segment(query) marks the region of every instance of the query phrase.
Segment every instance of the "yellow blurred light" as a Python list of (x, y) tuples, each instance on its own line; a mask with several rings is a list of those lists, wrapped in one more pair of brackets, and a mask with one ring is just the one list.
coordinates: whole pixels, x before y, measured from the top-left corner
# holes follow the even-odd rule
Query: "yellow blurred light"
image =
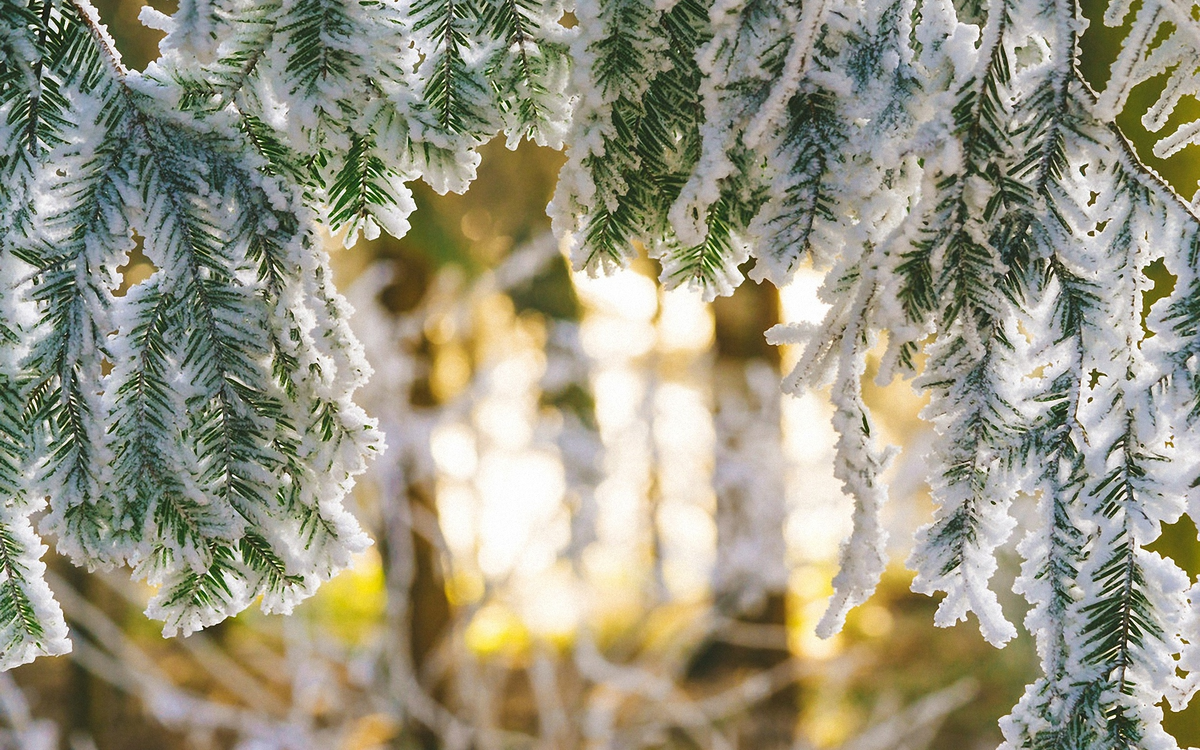
[(836, 557), (841, 544), (850, 530), (852, 502), (844, 493), (841, 482), (833, 474), (834, 433), (830, 421), (831, 409), (824, 395), (809, 393), (799, 398), (787, 398), (782, 401), (782, 431), (785, 453), (788, 463), (788, 488), (790, 509), (785, 525), (785, 535), (789, 548), (789, 556), (796, 563), (831, 562)]
[(478, 571), (465, 569), (460, 565), (446, 583), (446, 593), (450, 604), (454, 606), (464, 606), (476, 603), (481, 600), (486, 592), (485, 581)]
[(612, 477), (603, 481), (596, 489), (595, 496), (599, 510), (596, 527), (599, 537), (606, 546), (618, 551), (618, 556), (624, 565), (635, 566), (642, 564), (643, 560), (629, 555), (630, 547), (639, 547), (647, 540), (644, 498), (646, 489), (640, 477)]
[(507, 253), (512, 248), (514, 241), (512, 237), (507, 235), (493, 235), (472, 244), (472, 254), (482, 261), (491, 265), (497, 264)]
[(783, 438), (788, 455), (798, 461), (812, 462), (823, 461), (832, 452), (834, 435), (830, 418), (831, 409), (826, 400), (814, 393), (806, 393), (799, 397), (785, 399), (782, 403)]
[(510, 653), (522, 650), (528, 646), (529, 634), (521, 620), (512, 610), (498, 603), (489, 603), (478, 610), (467, 627), (464, 636), (465, 644), (474, 652), (485, 655), (506, 652)]
[(511, 298), (505, 294), (495, 293), (486, 296), (475, 304), (473, 318), (475, 330), (484, 345), (499, 345), (509, 335), (515, 313), (514, 305)]
[(597, 418), (602, 428), (618, 428), (638, 420), (640, 408), (646, 385), (636, 372), (626, 368), (603, 369), (594, 375), (593, 388)]
[(376, 713), (359, 718), (352, 725), (349, 732), (343, 739), (339, 746), (343, 750), (373, 750), (386, 747), (388, 742), (396, 737), (400, 731), (400, 726), (393, 717), (384, 714)]
[(707, 633), (709, 610), (709, 602), (683, 602), (673, 601), (655, 607), (645, 613), (639, 624), (640, 636), (646, 650), (676, 656), (695, 648), (696, 642)]
[(576, 287), (585, 302), (595, 307), (604, 314), (648, 322), (653, 319), (658, 309), (658, 294), (656, 281), (647, 277), (636, 273), (626, 273), (594, 278), (578, 272), (573, 278)]
[(680, 500), (672, 500), (661, 503), (658, 509), (657, 518), (665, 554), (663, 570), (665, 582), (674, 599), (693, 600), (704, 596), (708, 592), (709, 573), (715, 560), (717, 529), (712, 516), (703, 508), (691, 502)]
[(314, 618), (323, 621), (330, 632), (351, 643), (359, 642), (382, 621), (386, 607), (385, 581), (382, 568), (382, 561), (376, 548), (371, 547), (355, 556), (351, 567), (346, 569), (322, 586), (314, 598), (310, 610)]
[(785, 322), (821, 322), (830, 306), (818, 298), (818, 291), (825, 276), (809, 268), (800, 268), (790, 283), (779, 290), (782, 317)]
[[(830, 306), (818, 299), (817, 293), (824, 277), (809, 267), (805, 267), (800, 269), (788, 285), (779, 290), (781, 318), (784, 323), (819, 323), (824, 317)], [(790, 371), (800, 356), (803, 347), (794, 344), (780, 347), (784, 372)]]
[(548, 337), (547, 320), (541, 313), (527, 310), (519, 315), (515, 321), (516, 331), (528, 350), (528, 354), (533, 355), (537, 361), (537, 374), (544, 372), (545, 364), (545, 349)]
[(831, 572), (826, 566), (802, 565), (793, 569), (789, 581), (789, 589), (794, 598), (790, 603), (792, 615), (788, 624), (788, 638), (790, 651), (800, 656), (818, 661), (828, 660), (844, 651), (844, 639), (840, 633), (827, 639), (819, 638), (815, 632), (815, 625), (823, 615), (828, 605), (828, 597), (832, 593)]
[[(843, 637), (840, 633), (825, 639), (818, 637), (814, 629), (816, 618), (810, 619), (806, 617), (806, 626), (789, 631), (789, 650), (804, 658), (816, 661), (826, 661), (840, 654), (844, 649)], [(821, 614), (825, 610), (822, 604)]]
[[(663, 449), (690, 454), (694, 461), (699, 453), (709, 459), (715, 440), (712, 418), (703, 393), (699, 388), (676, 382), (667, 381), (659, 384), (654, 394), (654, 418), (653, 427), (658, 444)], [(691, 466), (691, 470), (698, 471), (707, 477), (711, 470), (705, 466)]]
[(820, 709), (811, 712), (806, 723), (808, 736), (813, 745), (822, 748), (832, 748), (842, 745), (861, 729), (861, 720), (856, 711), (843, 701), (823, 701)]
[(604, 616), (610, 611), (616, 612), (631, 609), (638, 613), (644, 610), (640, 584), (647, 560), (628, 555), (626, 550), (619, 547), (602, 544), (592, 544), (585, 549), (582, 556), (586, 579), (592, 586), (592, 594), (587, 603), (592, 614)]
[(461, 346), (453, 344), (438, 347), (434, 356), (430, 382), (431, 391), (438, 400), (444, 402), (451, 400), (465, 389), (471, 380), (471, 362), (466, 350)]
[(532, 438), (534, 426), (530, 417), (530, 410), (528, 402), (511, 394), (504, 394), (500, 396), (485, 398), (475, 408), (474, 419), (481, 432), (491, 444), (490, 449), (520, 450), (528, 445)]
[(466, 212), (460, 220), (460, 229), (465, 238), (473, 242), (482, 240), (493, 231), (493, 218), (489, 211), (479, 206)]
[(569, 524), (560, 520), (565, 483), (562, 464), (555, 456), (539, 451), (508, 452), (496, 451), (483, 455), (476, 481), (482, 504), (478, 517), (480, 541), (479, 566), (489, 577), (499, 577), (512, 572), (518, 566), (527, 573), (553, 564), (558, 552), (569, 541)]
[(598, 360), (616, 360), (633, 358), (645, 355), (653, 349), (656, 342), (657, 335), (653, 325), (643, 320), (613, 316), (599, 316), (586, 318), (581, 328), (581, 341), (586, 354)]
[(872, 603), (868, 603), (861, 606), (856, 618), (857, 629), (866, 636), (874, 638), (881, 638), (891, 633), (894, 625), (893, 617), (886, 607)]
[[(606, 591), (600, 600), (591, 602), (587, 621), (589, 637), (593, 638), (602, 648), (607, 644), (622, 643), (629, 638), (631, 631), (636, 630), (640, 635), (647, 626), (647, 611), (644, 600), (629, 590), (621, 592)], [(649, 612), (653, 616), (654, 610)]]
[(673, 555), (664, 560), (662, 566), (663, 580), (671, 598), (684, 603), (692, 603), (706, 599), (709, 593), (710, 576), (708, 571), (712, 568), (713, 555), (701, 554), (696, 556)]
[(823, 600), (832, 594), (831, 573), (821, 566), (811, 565), (802, 565), (794, 568), (790, 576), (789, 583), (790, 591), (805, 605), (818, 599)]
[(433, 344), (439, 346), (444, 345), (452, 341), (457, 336), (457, 324), (453, 315), (444, 314), (440, 315), (433, 315), (427, 318), (423, 330), (426, 337)]

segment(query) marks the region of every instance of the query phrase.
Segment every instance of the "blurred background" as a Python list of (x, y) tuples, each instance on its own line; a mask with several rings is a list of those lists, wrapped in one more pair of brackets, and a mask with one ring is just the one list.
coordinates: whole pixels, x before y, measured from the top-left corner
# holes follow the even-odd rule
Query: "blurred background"
[[(868, 399), (890, 442), (904, 447), (891, 475), (892, 565), (874, 599), (852, 613), (843, 633), (826, 641), (815, 636), (851, 510), (831, 470), (833, 436), (824, 394), (782, 397), (777, 384), (794, 353), (765, 345), (762, 331), (780, 321), (819, 320), (818, 275), (806, 270), (784, 291), (749, 283), (710, 306), (688, 291), (661, 292), (650, 260), (611, 278), (593, 280), (571, 275), (544, 217), (562, 155), (527, 145), (512, 153), (494, 141), (468, 195), (440, 196), (416, 185), (418, 207), (410, 234), (333, 252), (338, 284), (357, 309), (355, 327), (377, 372), (361, 399), (387, 432), (390, 449), (361, 482), (353, 504), (376, 544), (288, 618), (250, 612), (190, 637), (165, 640), (142, 614), (148, 591), (122, 571), (86, 574), (50, 552), (51, 583), (71, 623), (75, 653), (0, 673), (0, 748), (51, 750), (374, 748), (429, 749), (842, 748), (846, 750), (991, 750), (1001, 741), (997, 723), (1037, 673), (1032, 643), (1025, 634), (1001, 651), (986, 645), (973, 622), (943, 631), (931, 626), (936, 600), (908, 593), (911, 575), (903, 567), (913, 532), (931, 513), (921, 462), (930, 431), (916, 416), (924, 401), (906, 382), (876, 388), (868, 371)], [(159, 34), (137, 24), (140, 0), (96, 2), (131, 67), (140, 68), (154, 57)], [(1121, 34), (1096, 22), (1085, 37), (1085, 73), (1100, 88)], [(1155, 544), (1194, 575), (1200, 570), (1195, 526), (1185, 519)], [(1151, 163), (1186, 197), (1195, 192), (1200, 166), (1190, 149), (1171, 161)], [(1180, 744), (1200, 743), (1200, 711), (1167, 715)], [(1148, 156), (1149, 140), (1135, 114), (1120, 123)], [(1019, 562), (1010, 551), (993, 585), (1007, 592)], [(1002, 598), (1009, 618), (1020, 621), (1024, 603), (1010, 593)], [(130, 283), (148, 272), (134, 261), (125, 271)], [(1190, 101), (1175, 118), (1200, 117)], [(1152, 102), (1154, 81), (1134, 93)]]

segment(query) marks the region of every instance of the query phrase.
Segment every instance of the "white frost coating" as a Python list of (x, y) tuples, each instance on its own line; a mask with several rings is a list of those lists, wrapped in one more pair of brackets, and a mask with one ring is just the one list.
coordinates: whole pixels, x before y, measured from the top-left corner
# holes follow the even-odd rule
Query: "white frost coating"
[[(159, 587), (147, 612), (165, 621), (164, 633), (191, 632), (236, 613), (260, 597), (263, 610), (285, 612), (339, 570), (369, 542), (341, 504), (367, 457), (381, 448), (373, 424), (350, 399), (369, 371), (346, 326), (344, 301), (328, 288), (327, 260), (312, 234), (312, 216), (294, 187), (263, 176), (254, 169), (270, 162), (238, 153), (237, 113), (225, 109), (199, 121), (158, 107), (177, 104), (163, 80), (130, 76), (114, 65), (89, 100), (96, 135), (61, 150), (61, 185), (45, 192), (47, 231), (56, 242), (34, 280), (55, 290), (48, 307), (88, 311), (45, 333), (47, 344), (35, 343), (30, 361), (49, 371), (88, 421), (71, 429), (45, 475), (66, 488), (48, 518), (68, 549), (91, 564), (122, 562)], [(144, 252), (159, 270), (120, 299), (112, 296), (135, 230), (145, 238)], [(85, 399), (69, 393), (94, 366)], [(99, 367), (107, 357), (113, 369), (101, 380)], [(52, 276), (73, 273), (73, 287)], [(100, 477), (88, 472), (91, 465), (104, 468)]]
[[(1132, 87), (1131, 74), (1144, 55), (1146, 43), (1157, 28), (1160, 11), (1159, 4), (1151, 2), (1140, 7), (1129, 36), (1111, 67), (1108, 84), (1097, 102), (1097, 114), (1103, 117), (1114, 118), (1124, 107)], [(1119, 25), (1127, 13), (1131, 1), (1118, 1), (1110, 4), (1103, 21), (1109, 26)]]
[[(120, 188), (103, 169), (113, 166), (113, 147), (120, 148), (120, 142), (97, 143), (85, 129), (53, 155), (62, 170), (45, 176), (36, 199), (46, 245), (41, 248), (45, 271), (38, 269), (39, 283), (59, 285), (60, 294), (47, 299), (49, 314), (36, 331), (29, 359), (31, 365), (57, 384), (60, 401), (76, 404), (72, 420), (65, 420), (45, 438), (62, 447), (62, 451), (38, 466), (38, 492), (50, 497), (50, 510), (41, 522), (43, 530), (58, 536), (58, 549), (79, 564), (111, 564), (112, 554), (101, 536), (104, 510), (99, 500), (107, 483), (111, 454), (107, 451), (101, 385), (103, 360), (107, 354), (106, 333), (112, 329), (112, 290), (119, 286), (119, 269), (134, 246), (128, 222), (116, 206), (122, 198)], [(103, 129), (99, 123), (113, 112), (113, 90), (102, 85), (88, 97), (78, 94), (82, 128)]]
[(816, 634), (824, 639), (841, 631), (849, 610), (864, 602), (872, 595), (887, 565), (887, 533), (883, 524), (882, 512), (887, 500), (887, 490), (880, 477), (898, 451), (893, 447), (880, 451), (871, 432), (871, 417), (861, 395), (861, 379), (866, 367), (866, 347), (860, 346), (861, 322), (852, 323), (842, 343), (843, 350), (838, 376), (834, 383), (834, 429), (839, 435), (836, 446), (835, 475), (843, 484), (844, 491), (854, 499), (851, 536), (843, 543), (839, 556), (839, 571), (833, 580), (834, 591), (827, 610), (816, 626)]
[(746, 146), (755, 150), (765, 135), (779, 127), (781, 118), (788, 102), (799, 88), (810, 61), (813, 47), (828, 6), (828, 2), (821, 1), (803, 4), (789, 35), (793, 41), (782, 71), (774, 82), (769, 96), (753, 119), (747, 125), (744, 140)]
[[(344, 153), (350, 146), (345, 122), (347, 118), (346, 104), (368, 100), (364, 78), (371, 70), (367, 49), (363, 49), (361, 35), (367, 26), (366, 11), (357, 3), (344, 0), (283, 0), (270, 46), (266, 52), (266, 60), (278, 76), (277, 97), (288, 109), (287, 123), (289, 140), (308, 153), (315, 153), (325, 145)], [(320, 45), (315, 51), (296, 37), (315, 33)]]
[(620, 131), (614, 117), (633, 119), (641, 109), (641, 101), (655, 74), (664, 69), (666, 43), (657, 24), (658, 12), (653, 3), (646, 0), (584, 0), (575, 6), (580, 32), (571, 43), (570, 54), (574, 66), (569, 90), (575, 101), (566, 164), (562, 167), (554, 197), (547, 210), (557, 236), (567, 238), (573, 268), (586, 271), (593, 276), (623, 267), (636, 255), (631, 241), (639, 238), (617, 224), (616, 218), (630, 186), (622, 171), (636, 172), (641, 167), (626, 133)]
[[(1161, 393), (1159, 385), (1174, 366), (1170, 339), (1143, 343), (1142, 299), (1151, 284), (1141, 270), (1167, 252), (1167, 267), (1178, 267), (1171, 255), (1187, 245), (1181, 227), (1194, 221), (1179, 204), (1134, 169), (1111, 132), (1095, 124), (1087, 129), (1093, 144), (1069, 142), (1064, 150), (1066, 168), (1054, 179), (1064, 227), (1052, 230), (1051, 262), (1058, 264), (1047, 293), (1082, 307), (1083, 320), (1057, 315), (1025, 325), (1032, 337), (1052, 342), (1041, 379), (1071, 376), (1071, 385), (1061, 397), (1069, 406), (1057, 441), (1063, 450), (1057, 471), (1042, 473), (1043, 530), (1031, 532), (1020, 549), (1027, 559), (1017, 588), (1035, 603), (1026, 624), (1037, 634), (1046, 677), (1031, 688), (1003, 727), (1010, 745), (1035, 742), (1069, 717), (1088, 733), (1137, 731), (1146, 747), (1173, 748), (1175, 743), (1162, 729), (1158, 703), (1176, 684), (1174, 657), (1184, 619), (1187, 578), (1173, 563), (1143, 549), (1159, 535), (1160, 525), (1180, 518), (1187, 484), (1175, 460), (1185, 449), (1169, 423), (1171, 392)], [(1051, 410), (1042, 416), (1063, 420), (1063, 413)], [(1136, 636), (1122, 624), (1138, 621)]]
[(35, 156), (29, 152), (27, 132), (12, 110), (23, 98), (43, 89), (33, 70), (37, 54), (32, 28), (24, 24), (18, 10), (0, 7), (0, 56), (15, 74), (7, 92), (13, 95), (0, 104), (0, 155), (0, 217), (0, 671), (33, 661), (37, 656), (63, 654), (71, 650), (65, 619), (45, 580), (45, 565), (41, 559), (47, 549), (33, 529), (29, 517), (45, 508), (45, 502), (31, 485), (31, 447), (25, 441), (27, 422), (23, 414), (32, 382), (27, 366), (30, 333), (38, 326), (38, 308), (30, 297), (29, 267), (13, 253), (31, 246), (30, 236), (38, 230), (34, 208), (40, 189)]
[(503, 132), (509, 149), (516, 149), (523, 138), (539, 144), (561, 151), (570, 125), (571, 103), (566, 93), (570, 72), (568, 52), (570, 42), (579, 30), (565, 28), (558, 22), (563, 15), (565, 6), (562, 0), (544, 0), (532, 6), (508, 2), (499, 3), (501, 10), (495, 17), (499, 40), (493, 43), (489, 55), (489, 69)]
[(784, 533), (786, 514), (780, 420), (780, 397), (777, 372), (765, 363), (757, 359), (744, 366), (717, 370), (714, 385), (717, 444), (713, 483), (717, 498), (717, 555), (713, 584), (714, 595), (729, 612), (749, 612), (761, 607), (768, 594), (787, 591), (788, 579)]
[(375, 55), (370, 59), (377, 66), (370, 76), (381, 94), (362, 107), (354, 128), (373, 134), (375, 144), (370, 154), (382, 162), (392, 181), (422, 179), (440, 194), (464, 192), (474, 178), (480, 160), (474, 139), (441, 130), (424, 109), (422, 82), (416, 71), (419, 60), (419, 52), (402, 33), (410, 26), (398, 3), (389, 2), (368, 17), (374, 23), (360, 33), (371, 33), (370, 48), (389, 50), (385, 55)]
[[(69, 653), (71, 648), (67, 627), (60, 607), (44, 579), (46, 566), (41, 558), (48, 549), (34, 533), (27, 514), (40, 509), (33, 504), (17, 509), (7, 505), (0, 515), (0, 528), (4, 528), (6, 552), (3, 564), (8, 571), (0, 582), (0, 595), (6, 607), (13, 606), (12, 601), (19, 597), (28, 608), (27, 615), (36, 626), (36, 630), (16, 618), (0, 624), (0, 671), (31, 662), (39, 656), (51, 656)], [(17, 569), (21, 569), (21, 579), (16, 576)]]
[(986, 138), (1003, 139), (1003, 133), (995, 132), (994, 112), (1005, 114), (1002, 69), (994, 62), (1008, 19), (1002, 14), (991, 14), (974, 55), (961, 55), (955, 68), (963, 77), (951, 90), (958, 96), (970, 92), (969, 106), (956, 109), (955, 134), (942, 151), (926, 156), (925, 182), (913, 214), (921, 218), (923, 228), (918, 236), (905, 238), (910, 254), (927, 254), (930, 272), (940, 293), (934, 301), (935, 339), (924, 349), (929, 359), (917, 384), (932, 395), (923, 415), (939, 433), (931, 457), (931, 491), (936, 508), (934, 522), (919, 530), (909, 564), (917, 573), (912, 590), (924, 593), (947, 592), (934, 619), (938, 626), (949, 626), (975, 612), (985, 639), (998, 647), (1017, 635), (988, 584), (997, 567), (996, 549), (1007, 540), (1016, 523), (1007, 512), (1018, 490), (1005, 464), (1010, 427), (1018, 416), (1014, 406), (1027, 395), (1006, 374), (1021, 371), (1002, 343), (1022, 335), (1005, 300), (997, 300), (992, 290), (1003, 281), (1004, 265), (989, 240), (985, 207), (997, 190), (987, 176), (1000, 155), (981, 142)]
[[(933, 388), (934, 398), (925, 411), (939, 433), (932, 455), (932, 494), (937, 507), (934, 523), (917, 531), (916, 546), (908, 565), (918, 572), (911, 588), (922, 593), (946, 592), (935, 617), (935, 624), (944, 628), (966, 618), (968, 611), (977, 615), (984, 638), (997, 647), (1016, 636), (1016, 630), (1004, 616), (999, 603), (987, 584), (997, 569), (996, 549), (1007, 540), (1016, 523), (1007, 511), (1017, 491), (1006, 474), (995, 445), (989, 445), (983, 434), (1000, 432), (1004, 427), (991, 424), (993, 417), (1003, 415), (1003, 408), (995, 403), (1004, 398), (1004, 384), (992, 381), (993, 374), (1011, 369), (1013, 362), (984, 360), (970, 363), (951, 388)], [(941, 349), (962, 345), (962, 340), (945, 339), (938, 342)], [(1008, 336), (1019, 335), (1015, 325), (1007, 325)], [(931, 358), (938, 358), (936, 345), (930, 349)], [(990, 387), (1000, 392), (989, 398)]]
[[(39, 656), (63, 654), (71, 650), (66, 624), (60, 608), (45, 581), (45, 564), (41, 559), (47, 549), (31, 527), (30, 516), (44, 508), (46, 502), (30, 492), (27, 459), (21, 440), (23, 428), (21, 411), (24, 399), (21, 361), (27, 352), (6, 338), (29, 328), (35, 309), (23, 298), (27, 290), (22, 278), (28, 269), (9, 253), (20, 228), (7, 223), (25, 211), (18, 201), (24, 200), (25, 190), (14, 189), (0, 198), (0, 245), (0, 671), (30, 662)], [(28, 171), (18, 168), (15, 173), (4, 170), (11, 186), (30, 178)]]
[(886, 544), (887, 534), (883, 525), (882, 512), (887, 499), (887, 489), (880, 477), (896, 454), (894, 447), (880, 450), (871, 431), (871, 416), (862, 398), (861, 380), (866, 368), (866, 355), (872, 343), (866, 316), (875, 291), (869, 278), (859, 281), (839, 299), (816, 332), (797, 326), (772, 328), (774, 341), (807, 339), (800, 361), (784, 383), (784, 389), (792, 393), (822, 384), (832, 369), (837, 369), (833, 383), (834, 427), (839, 436), (836, 445), (834, 474), (854, 503), (851, 535), (842, 545), (839, 557), (839, 571), (833, 582), (834, 592), (828, 608), (815, 629), (819, 637), (830, 637), (842, 628), (849, 610), (867, 600), (873, 592), (887, 564)]
[(1182, 673), (1171, 690), (1167, 693), (1172, 709), (1177, 712), (1183, 710), (1193, 698), (1200, 687), (1200, 583), (1193, 583), (1186, 593), (1187, 601), (1186, 618), (1182, 624), (1180, 634), (1184, 644), (1176, 666)]
[[(1143, 117), (1143, 123), (1152, 133), (1160, 130), (1182, 96), (1200, 92), (1200, 71), (1194, 63), (1200, 48), (1200, 21), (1196, 20), (1192, 5), (1174, 0), (1152, 0), (1141, 4), (1129, 34), (1122, 39), (1120, 52), (1112, 65), (1108, 83), (1100, 98), (1097, 115), (1102, 120), (1110, 120), (1123, 109), (1133, 88), (1144, 81), (1170, 71), (1164, 90)], [(1196, 132), (1194, 121), (1183, 122), (1177, 132), (1155, 144), (1154, 153), (1162, 159), (1192, 142)], [(1132, 4), (1129, 0), (1114, 0), (1108, 6), (1104, 18), (1105, 25), (1118, 26), (1127, 16)]]
[[(1063, 289), (1053, 276), (1043, 289), (1033, 290), (1028, 307), (1021, 314), (1021, 323), (1031, 335), (1015, 339), (1014, 359), (1028, 375), (1029, 396), (1021, 401), (1028, 423), (1045, 428), (1049, 441), (1040, 465), (1028, 466), (1030, 474), (1023, 488), (1038, 494), (1034, 524), (1016, 548), (1023, 559), (1020, 574), (1013, 588), (1032, 605), (1024, 621), (1027, 630), (1034, 635), (1044, 676), (1029, 686), (1010, 716), (1000, 720), (1007, 748), (1021, 746), (1025, 739), (1064, 720), (1064, 697), (1070, 680), (1066, 672), (1067, 650), (1064, 627), (1067, 607), (1075, 597), (1075, 562), (1082, 539), (1072, 507), (1078, 491), (1074, 486), (1074, 445), (1079, 433), (1071, 418), (1078, 395), (1079, 368), (1077, 343), (1074, 339), (1058, 340), (1059, 333), (1054, 330), (1055, 308)], [(1071, 383), (1065, 394), (1054, 387), (1061, 377)], [(1065, 404), (1066, 410), (1055, 410)]]
[(220, 7), (223, 3), (210, 0), (181, 0), (175, 13), (168, 16), (149, 6), (143, 6), (139, 12), (138, 19), (143, 25), (167, 33), (159, 45), (161, 51), (175, 50), (181, 54), (193, 56), (199, 61), (210, 62), (213, 58), (219, 36), (218, 31), (221, 17), (227, 9)]
[(670, 223), (681, 243), (695, 245), (702, 243), (708, 236), (706, 220), (712, 207), (721, 198), (721, 184), (739, 170), (734, 151), (745, 146), (741, 142), (742, 133), (769, 92), (776, 73), (765, 66), (765, 59), (773, 47), (786, 44), (786, 30), (794, 19), (795, 8), (754, 0), (717, 0), (708, 11), (714, 36), (697, 54), (698, 67), (703, 74), (700, 91), (704, 115), (700, 130), (700, 157), (670, 211)]
[(1167, 158), (1178, 153), (1188, 146), (1200, 143), (1200, 123), (1192, 122), (1180, 126), (1170, 135), (1163, 138), (1154, 145), (1153, 152), (1158, 158)]
[[(1199, 83), (1193, 79), (1186, 79), (1174, 78), (1169, 80), (1160, 97), (1146, 112), (1142, 118), (1143, 124), (1150, 130), (1157, 131), (1164, 127), (1181, 99), (1186, 96), (1195, 96)], [(1185, 128), (1193, 123), (1185, 123), (1181, 127)]]
[[(1195, 356), (1197, 344), (1196, 313), (1197, 290), (1200, 285), (1197, 275), (1197, 254), (1200, 244), (1195, 223), (1185, 222), (1167, 247), (1178, 249), (1166, 257), (1167, 268), (1178, 274), (1176, 289), (1184, 290), (1184, 296), (1170, 304), (1155, 304), (1147, 324), (1156, 335), (1144, 342), (1143, 352), (1149, 361), (1160, 363), (1179, 387), (1161, 395), (1154, 405), (1168, 418), (1176, 458), (1197, 455), (1197, 434), (1194, 428), (1198, 390), (1196, 377)], [(1187, 602), (1179, 634), (1184, 643), (1177, 662), (1178, 676), (1167, 694), (1174, 710), (1181, 710), (1194, 698), (1200, 679), (1200, 586), (1193, 584), (1187, 593)], [(1187, 512), (1192, 519), (1200, 509), (1200, 495), (1192, 485), (1196, 471), (1196, 460), (1178, 460), (1174, 463), (1178, 486), (1186, 488)]]
[(376, 190), (386, 196), (386, 202), (370, 206), (367, 214), (357, 213), (352, 217), (346, 227), (342, 245), (348, 249), (354, 246), (357, 242), (360, 230), (366, 240), (371, 241), (379, 238), (381, 228), (393, 237), (404, 237), (410, 228), (409, 217), (417, 208), (411, 191), (397, 176), (375, 184)]
[(710, 302), (718, 296), (731, 296), (744, 277), (739, 267), (750, 257), (751, 246), (736, 235), (722, 236), (713, 231), (698, 246), (690, 248), (679, 247), (674, 241), (660, 243), (650, 249), (649, 256), (661, 262), (659, 280), (665, 289), (670, 290), (681, 287), (700, 292), (705, 302)]

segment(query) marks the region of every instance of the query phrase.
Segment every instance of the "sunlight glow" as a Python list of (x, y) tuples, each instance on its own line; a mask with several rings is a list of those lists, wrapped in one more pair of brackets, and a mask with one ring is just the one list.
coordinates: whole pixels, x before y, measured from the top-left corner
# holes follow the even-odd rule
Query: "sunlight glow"
[(488, 576), (501, 576), (519, 566), (525, 569), (542, 570), (553, 564), (558, 552), (568, 542), (569, 528), (559, 517), (564, 486), (561, 463), (548, 454), (533, 452), (518, 453), (488, 453), (482, 460), (477, 484), (482, 501), (479, 520), (482, 537), (479, 552), (479, 565)]
[(662, 293), (658, 328), (661, 346), (665, 349), (672, 350), (705, 351), (711, 346), (714, 334), (713, 316), (710, 307), (704, 303), (699, 292), (683, 289), (679, 289)]
[(461, 423), (444, 423), (435, 427), (430, 437), (431, 453), (440, 472), (456, 479), (463, 480), (470, 479), (476, 472), (478, 461), (474, 432), (466, 425)]

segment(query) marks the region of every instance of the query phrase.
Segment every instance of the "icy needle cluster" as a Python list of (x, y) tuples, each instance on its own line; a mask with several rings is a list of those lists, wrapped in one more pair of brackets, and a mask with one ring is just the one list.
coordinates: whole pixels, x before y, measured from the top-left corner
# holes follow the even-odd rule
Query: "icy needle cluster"
[[(406, 182), (423, 178), (439, 190), (465, 190), (479, 161), (475, 149), (498, 132), (560, 148), (568, 117), (566, 37), (561, 6), (539, 0), (183, 0), (172, 17), (144, 8), (141, 22), (165, 32), (159, 59), (143, 72), (128, 70), (89, 0), (0, 0), (0, 669), (68, 649), (65, 623), (43, 579), (42, 545), (29, 519), (49, 502), (39, 526), (73, 562), (91, 567), (126, 565), (157, 589), (147, 613), (165, 622), (164, 633), (194, 632), (260, 601), (264, 610), (287, 612), (369, 542), (341, 502), (382, 442), (374, 423), (352, 400), (370, 370), (347, 324), (348, 306), (332, 286), (321, 226), (346, 238), (404, 233), (414, 205)], [(130, 286), (122, 271), (136, 258), (154, 268), (149, 278)]]
[[(928, 466), (936, 517), (920, 531), (912, 559), (918, 591), (944, 594), (936, 621), (947, 626), (975, 612), (985, 638), (999, 646), (1017, 634), (990, 587), (998, 547), (1016, 535), (1025, 564), (1016, 586), (1032, 607), (1024, 625), (1036, 636), (1044, 673), (1002, 725), (1012, 748), (1173, 748), (1161, 725), (1161, 700), (1186, 704), (1197, 680), (1178, 675), (1199, 664), (1200, 596), (1182, 569), (1145, 548), (1184, 513), (1198, 518), (1200, 384), (1197, 339), (1200, 334), (1200, 228), (1193, 210), (1140, 163), (1111, 122), (1133, 86), (1166, 71), (1167, 89), (1144, 118), (1153, 130), (1161, 128), (1182, 96), (1196, 95), (1199, 38), (1192, 8), (1161, 2), (1140, 3), (1107, 88), (1098, 98), (1077, 71), (1078, 38), (1087, 25), (1071, 0), (814, 0), (798, 3), (757, 0), (586, 0), (579, 2), (572, 83), (578, 99), (568, 140), (568, 158), (551, 211), (578, 268), (596, 272), (625, 264), (638, 240), (661, 262), (663, 284), (696, 286), (710, 296), (730, 293), (751, 258), (750, 277), (784, 285), (802, 262), (828, 271), (821, 294), (832, 310), (816, 328), (778, 327), (767, 334), (777, 343), (799, 343), (805, 354), (784, 385), (791, 392), (831, 383), (839, 435), (836, 472), (855, 501), (853, 534), (844, 547), (832, 603), (818, 631), (839, 630), (849, 609), (871, 595), (885, 564), (883, 473), (891, 451), (878, 443), (861, 387), (870, 349), (887, 341), (880, 380), (910, 374), (931, 399), (923, 415), (938, 432)], [(1173, 292), (1146, 316), (1147, 267), (1157, 262), (1178, 277)], [(1167, 155), (1192, 142), (1200, 126), (1186, 123), (1157, 145)], [(1036, 499), (1036, 514), (1020, 528), (1009, 506), (1021, 496)], [(1115, 2), (1105, 21), (1122, 24), (1131, 4)]]

